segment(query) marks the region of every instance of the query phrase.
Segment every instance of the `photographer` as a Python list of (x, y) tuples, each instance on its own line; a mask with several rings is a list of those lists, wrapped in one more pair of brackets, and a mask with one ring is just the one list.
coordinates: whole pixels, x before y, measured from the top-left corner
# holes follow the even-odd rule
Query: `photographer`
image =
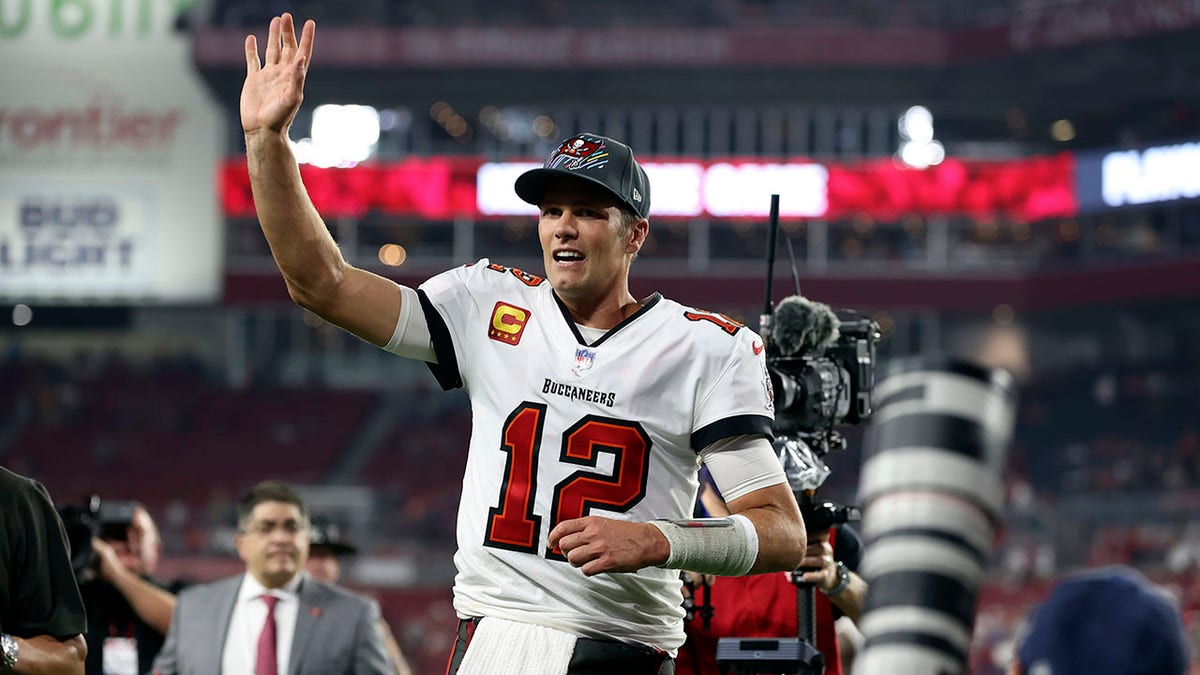
[[(717, 577), (696, 575), (688, 572), (689, 582), (694, 586), (707, 582), (708, 588), (699, 598), (711, 607), (712, 616), (707, 623), (698, 611), (684, 627), (688, 637), (676, 660), (676, 675), (715, 675), (720, 672), (715, 657), (718, 638), (726, 637), (795, 637), (798, 633), (797, 590), (790, 573), (767, 574), (745, 577)], [(823, 531), (810, 530), (810, 540), (800, 569), (805, 570), (800, 578), (821, 592), (816, 594), (816, 647), (825, 657), (825, 675), (840, 675), (843, 671), (835, 622), (842, 614), (856, 622), (864, 607), (867, 587), (865, 581), (855, 573), (862, 558), (862, 543), (857, 533), (845, 523), (838, 523)], [(723, 499), (707, 480), (702, 485), (699, 499), (703, 510), (711, 517), (719, 517), (725, 512)]]
[(108, 502), (101, 505), (101, 534), (90, 541), (95, 554), (94, 577), (80, 585), (88, 616), (87, 640), (90, 648), (86, 664), (87, 675), (135, 675), (148, 671), (162, 645), (175, 607), (175, 596), (151, 579), (161, 554), (161, 541), (155, 524), (146, 508), (138, 502)]
[(41, 484), (0, 467), (0, 673), (65, 675), (83, 672), (83, 662), (88, 649), (81, 634), (86, 625), (84, 609), (71, 567), (70, 552), (63, 526), (45, 489)]

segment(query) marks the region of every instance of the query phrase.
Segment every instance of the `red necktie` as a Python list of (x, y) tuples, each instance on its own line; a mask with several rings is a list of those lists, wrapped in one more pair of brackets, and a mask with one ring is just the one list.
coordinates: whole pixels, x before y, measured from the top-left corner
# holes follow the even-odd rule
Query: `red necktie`
[(276, 623), (274, 615), (274, 609), (279, 598), (268, 594), (260, 596), (267, 606), (266, 618), (258, 640), (255, 675), (278, 675), (278, 669), (276, 655)]

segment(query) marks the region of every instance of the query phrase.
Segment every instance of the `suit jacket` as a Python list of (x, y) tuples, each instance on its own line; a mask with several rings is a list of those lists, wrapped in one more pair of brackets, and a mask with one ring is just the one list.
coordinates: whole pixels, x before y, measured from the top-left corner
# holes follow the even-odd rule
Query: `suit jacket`
[[(392, 673), (379, 627), (381, 611), (375, 601), (304, 576), (298, 590), (299, 606), (287, 675), (382, 675)], [(154, 675), (253, 675), (248, 673), (221, 673), (222, 657), (229, 624), (242, 578), (239, 576), (189, 588), (179, 594), (170, 627), (163, 647), (154, 662)]]

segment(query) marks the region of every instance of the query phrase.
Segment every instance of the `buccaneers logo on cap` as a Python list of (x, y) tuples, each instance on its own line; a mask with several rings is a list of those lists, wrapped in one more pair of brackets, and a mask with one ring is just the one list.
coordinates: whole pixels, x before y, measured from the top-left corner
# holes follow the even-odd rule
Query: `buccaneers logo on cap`
[(577, 136), (563, 142), (551, 156), (547, 163), (545, 168), (559, 168), (569, 170), (585, 168), (597, 168), (607, 164), (609, 153), (605, 151), (605, 144), (600, 140), (584, 136)]

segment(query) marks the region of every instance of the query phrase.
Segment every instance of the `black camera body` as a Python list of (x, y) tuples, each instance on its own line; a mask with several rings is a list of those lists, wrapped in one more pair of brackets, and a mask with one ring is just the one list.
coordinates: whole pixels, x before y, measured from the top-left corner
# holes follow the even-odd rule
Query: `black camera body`
[(78, 584), (97, 578), (98, 570), (98, 560), (92, 545), (92, 537), (114, 541), (126, 541), (128, 528), (132, 525), (137, 502), (131, 501), (102, 501), (97, 495), (93, 495), (81, 505), (66, 505), (58, 508), (58, 512), (63, 523), (70, 547), (73, 567)]
[[(776, 415), (775, 432), (781, 435), (794, 435), (805, 439), (822, 456), (842, 443), (838, 435), (830, 433), (834, 426), (859, 424), (867, 420), (872, 412), (871, 391), (875, 376), (876, 344), (880, 336), (879, 327), (874, 321), (851, 310), (841, 310), (836, 314), (823, 305), (794, 296), (780, 302), (772, 338), (768, 343), (767, 362), (775, 398)], [(828, 315), (816, 317), (793, 309), (804, 302), (806, 312)], [(796, 321), (809, 322), (799, 327), (788, 324)]]
[[(859, 507), (816, 500), (814, 494), (829, 472), (821, 460), (829, 451), (845, 447), (845, 438), (833, 427), (859, 424), (868, 420), (872, 412), (871, 394), (875, 376), (876, 344), (881, 334), (875, 321), (852, 310), (835, 310), (799, 296), (791, 296), (779, 302), (773, 316), (764, 317), (764, 325), (771, 328), (767, 352), (767, 364), (774, 392), (776, 412), (774, 427), (783, 462), (807, 528), (818, 533), (836, 525), (862, 520)], [(791, 461), (783, 455), (794, 438), (804, 450)]]
[(830, 501), (817, 502), (809, 495), (807, 499), (798, 499), (806, 530), (817, 532), (825, 531), (836, 525), (861, 521), (861, 510), (858, 506), (837, 504)]

